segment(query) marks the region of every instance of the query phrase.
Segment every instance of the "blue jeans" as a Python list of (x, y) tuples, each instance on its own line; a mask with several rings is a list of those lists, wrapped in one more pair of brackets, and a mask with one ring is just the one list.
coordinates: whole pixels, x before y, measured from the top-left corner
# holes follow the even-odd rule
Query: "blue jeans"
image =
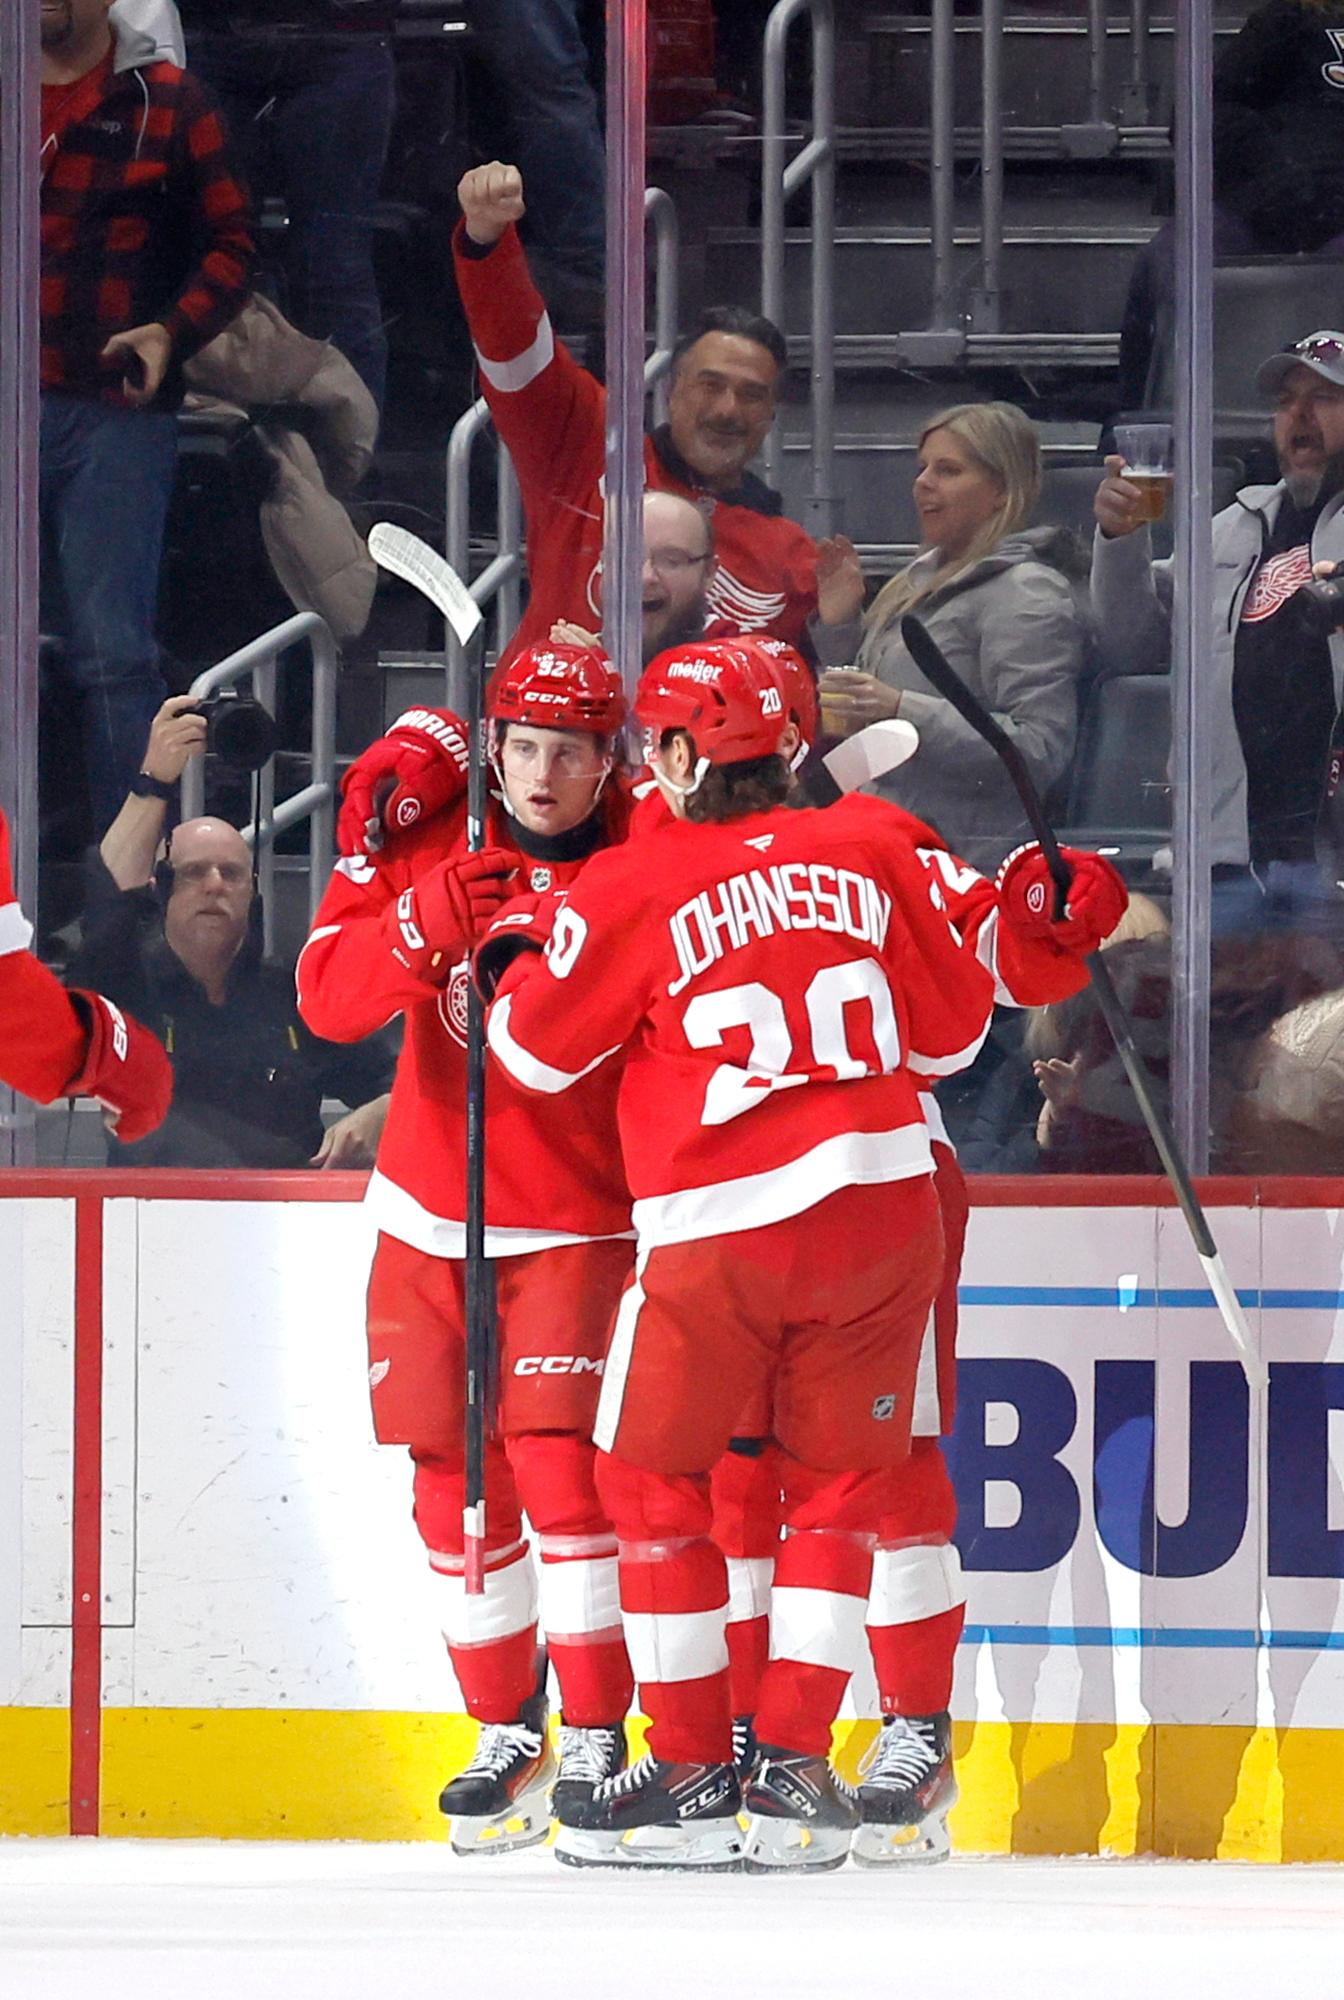
[(44, 625), (64, 640), (64, 673), (78, 701), (95, 838), (100, 837), (124, 801), (130, 780), (141, 767), (151, 722), (167, 693), (161, 674), (155, 629), (164, 531), (176, 473), (177, 427), (173, 413), (119, 408), (57, 391), (45, 391), (41, 397), (39, 491), (42, 536)]
[(589, 78), (587, 51), (578, 25), (577, 0), (488, 0), (473, 13), (474, 43), (497, 77), (508, 106), (512, 161), (521, 168), (533, 240), (569, 272), (600, 280), (605, 264), (605, 160), (595, 94)]
[(268, 146), (278, 168), (288, 216), (284, 246), (285, 312), (299, 329), (313, 337), (332, 341), (357, 370), (382, 410), (386, 391), (387, 347), (373, 257), (374, 226), (395, 109), (395, 74), (390, 44), (380, 36), (357, 34), (281, 39), (233, 33), (192, 38), (187, 61), (217, 97), (257, 195), (267, 191), (262, 157)]

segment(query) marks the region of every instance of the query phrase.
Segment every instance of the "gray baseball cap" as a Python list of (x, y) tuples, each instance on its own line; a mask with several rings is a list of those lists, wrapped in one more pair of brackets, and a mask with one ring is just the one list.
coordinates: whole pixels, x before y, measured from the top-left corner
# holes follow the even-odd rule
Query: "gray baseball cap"
[(1277, 392), (1286, 376), (1295, 366), (1305, 366), (1333, 384), (1344, 387), (1344, 333), (1322, 328), (1269, 357), (1260, 365), (1255, 378), (1255, 388), (1267, 397)]

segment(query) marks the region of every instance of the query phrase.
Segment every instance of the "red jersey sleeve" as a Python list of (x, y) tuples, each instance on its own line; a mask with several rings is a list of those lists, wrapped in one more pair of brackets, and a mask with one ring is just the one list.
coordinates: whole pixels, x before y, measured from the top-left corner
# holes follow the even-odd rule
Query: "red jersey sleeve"
[(90, 1034), (73, 1002), (52, 973), (30, 955), (32, 929), (13, 894), (8, 824), (0, 812), (0, 1077), (8, 1086), (44, 1104), (61, 1095), (82, 1068)]
[(546, 952), (521, 955), (504, 975), (487, 1019), (487, 1040), (496, 1059), (525, 1089), (549, 1095), (569, 1089), (627, 1044), (642, 1020), (647, 996), (647, 963), (638, 941), (639, 923), (631, 920), (629, 848), (596, 854), (586, 865), (581, 880), (557, 909)]
[(460, 220), (452, 238), (457, 282), (480, 370), (482, 389), (500, 435), (513, 460), (530, 526), (545, 503), (561, 493), (589, 507), (605, 464), (605, 390), (556, 339), (545, 304), (532, 279), (521, 242), (513, 225), (485, 255), (473, 255), (464, 247), (465, 229)]
[(436, 994), (437, 989), (411, 972), (394, 954), (399, 899), (429, 859), (439, 860), (452, 851), (452, 841), (460, 831), (462, 809), (458, 808), (451, 837), (430, 833), (438, 851), (429, 852), (425, 839), (414, 836), (400, 841), (387, 857), (347, 856), (338, 861), (295, 968), (299, 1013), (316, 1035), (333, 1042), (353, 1042), (379, 1030), (400, 1012)]

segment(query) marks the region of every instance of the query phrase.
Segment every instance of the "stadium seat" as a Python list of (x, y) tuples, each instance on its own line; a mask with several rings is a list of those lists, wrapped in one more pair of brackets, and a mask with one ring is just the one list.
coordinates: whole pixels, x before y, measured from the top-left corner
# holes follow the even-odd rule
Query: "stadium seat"
[(1171, 733), (1169, 676), (1122, 676), (1098, 682), (1085, 697), (1063, 839), (1077, 846), (1112, 850), (1119, 865), (1145, 866), (1169, 839), (1170, 813), (1167, 765)]

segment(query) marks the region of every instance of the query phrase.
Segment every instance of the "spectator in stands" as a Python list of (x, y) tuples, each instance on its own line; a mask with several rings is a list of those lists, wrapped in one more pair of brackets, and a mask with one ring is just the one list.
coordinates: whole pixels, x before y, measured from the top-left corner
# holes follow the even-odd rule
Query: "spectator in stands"
[[(591, 629), (598, 623), (605, 459), (605, 391), (556, 340), (543, 302), (531, 279), (515, 226), (524, 213), (523, 183), (517, 167), (495, 162), (468, 172), (458, 187), (463, 216), (453, 239), (457, 278), (479, 362), (484, 393), (517, 469), (526, 513), (531, 595), (528, 609), (502, 659), (506, 663), (521, 646), (545, 639), (558, 619)], [(815, 604), (816, 548), (803, 529), (782, 516), (780, 499), (747, 469), (774, 421), (778, 385), (787, 360), (783, 338), (772, 322), (736, 307), (714, 307), (676, 344), (667, 423), (645, 441), (645, 484), (701, 502), (711, 521), (717, 563), (708, 587), (711, 637), (756, 630), (798, 643)]]
[(916, 725), (921, 739), (918, 756), (877, 786), (881, 793), (933, 825), (975, 866), (992, 870), (1014, 846), (1032, 837), (1015, 792), (998, 758), (916, 668), (900, 637), (900, 618), (911, 611), (924, 622), (960, 675), (1016, 742), (1042, 794), (1063, 774), (1073, 753), (1076, 724), (1076, 683), (1087, 649), (1086, 623), (1059, 563), (1066, 561), (1072, 539), (1059, 530), (1026, 528), (1041, 487), (1040, 452), (1034, 425), (1015, 407), (1005, 403), (958, 405), (933, 418), (920, 435), (914, 497), (922, 528), (920, 554), (884, 586), (864, 615), (865, 582), (854, 545), (841, 536), (822, 548), (818, 571), (819, 612), (811, 630), (822, 674), (823, 725), (844, 734), (898, 714)]
[[(1338, 1091), (1344, 1057), (1344, 953), (1325, 939), (1274, 932), (1257, 936), (1227, 935), (1214, 941), (1210, 993), (1209, 1116), (1212, 1172), (1322, 1172), (1327, 1158), (1339, 1159), (1344, 1100)], [(1065, 1064), (1049, 1079), (1048, 1116), (1042, 1120), (1040, 1164), (1050, 1172), (1155, 1173), (1161, 1166), (1091, 987), (1050, 1010)], [(1157, 1101), (1165, 1106), (1169, 1090), (1171, 971), (1169, 935), (1160, 932), (1107, 947), (1107, 964), (1131, 1020), (1135, 1042)]]
[[(659, 652), (702, 636), (709, 614), (708, 589), (715, 569), (712, 535), (707, 515), (699, 505), (674, 493), (646, 492), (643, 499), (644, 559), (642, 578), (642, 664), (647, 665)], [(588, 645), (601, 643), (595, 630), (561, 619), (554, 624), (549, 635), (553, 641)]]
[(178, 0), (188, 36), (189, 61), (221, 100), (257, 196), (278, 185), (286, 210), (283, 256), (285, 314), (303, 333), (333, 342), (354, 366), (382, 411), (386, 391), (387, 347), (373, 259), (374, 225), (395, 111), (395, 73), (390, 35), (398, 0)]
[[(395, 1058), (378, 1040), (342, 1047), (314, 1037), (298, 1015), (292, 970), (262, 961), (251, 853), (237, 828), (210, 817), (184, 822), (163, 842), (168, 806), (187, 759), (203, 750), (206, 725), (189, 696), (166, 700), (153, 722), (140, 773), (92, 863), (85, 936), (68, 973), (72, 985), (94, 983), (156, 1031), (167, 1049), (175, 1072), (173, 1110), (155, 1135), (134, 1147), (112, 1147), (115, 1164), (245, 1168), (359, 1167), (371, 1165), (386, 1112)], [(328, 1095), (356, 1107), (323, 1135), (320, 1105)]]
[[(1251, 13), (1214, 63), (1213, 200), (1212, 231), (1215, 258), (1344, 252), (1344, 0), (1269, 0)], [(1143, 405), (1156, 331), (1171, 314), (1175, 292), (1175, 230), (1168, 220), (1139, 254), (1131, 279), (1121, 329), (1119, 398), (1122, 410)]]
[(246, 297), (252, 250), (244, 196), (232, 172), (221, 123), (199, 82), (168, 59), (172, 45), (108, 15), (108, 0), (44, 0), (41, 10), (41, 416), (39, 465), (45, 626), (65, 640), (61, 672), (78, 699), (94, 827), (102, 834), (136, 771), (147, 728), (164, 694), (155, 633), (159, 566), (176, 462), (176, 421), (183, 363), (233, 319)]
[[(1324, 824), (1338, 779), (1333, 741), (1344, 685), (1344, 632), (1320, 617), (1301, 587), (1312, 582), (1313, 566), (1344, 560), (1344, 333), (1323, 329), (1265, 360), (1255, 386), (1274, 406), (1273, 433), (1282, 476), (1276, 484), (1244, 487), (1213, 522), (1214, 597), (1212, 633), (1202, 665), (1211, 685), (1213, 782), (1212, 848), (1214, 930), (1246, 930), (1276, 926), (1335, 928), (1344, 918), (1338, 863)], [(1092, 590), (1099, 653), (1106, 671), (1165, 674), (1170, 662), (1171, 561), (1153, 561), (1139, 487), (1125, 477), (1123, 459), (1110, 457), (1096, 495)]]
[(513, 159), (517, 161), (529, 190), (528, 253), (534, 276), (556, 320), (574, 329), (602, 327), (605, 314), (605, 155), (597, 101), (589, 73), (589, 57), (580, 22), (580, 0), (492, 0), (472, 13), (473, 47), (484, 59), (498, 85)]

